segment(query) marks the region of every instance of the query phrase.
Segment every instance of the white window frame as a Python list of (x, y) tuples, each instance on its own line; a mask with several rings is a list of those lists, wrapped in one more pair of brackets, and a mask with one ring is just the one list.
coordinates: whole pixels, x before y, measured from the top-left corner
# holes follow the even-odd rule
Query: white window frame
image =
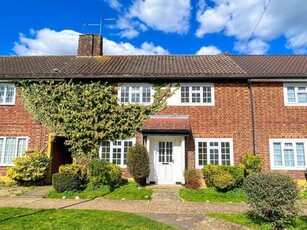
[(221, 150), (221, 142), (229, 142), (230, 154), (230, 165), (233, 165), (234, 163), (233, 141), (233, 139), (231, 138), (196, 138), (194, 139), (195, 147), (195, 166), (197, 169), (201, 169), (205, 166), (203, 165), (199, 165), (199, 154), (198, 143), (201, 142), (207, 142), (208, 153), (207, 154), (207, 161), (210, 162), (210, 153), (209, 148), (210, 150), (209, 142), (218, 142), (218, 148), (219, 152), (218, 153), (219, 157), (218, 162), (219, 160), (219, 165), (222, 165)]
[[(16, 87), (14, 83), (0, 83), (1, 86), (5, 85), (4, 98), (3, 97), (4, 101), (2, 102), (0, 102), (0, 106), (3, 105), (15, 105), (16, 97)], [(14, 91), (13, 100), (12, 102), (5, 102), (7, 95), (7, 88), (8, 86), (12, 86), (14, 87)]]
[[(307, 167), (307, 139), (269, 139), (270, 155), (270, 164), (271, 170), (305, 170)], [(292, 167), (285, 166), (284, 151), (284, 144), (287, 143), (291, 143), (293, 144), (294, 154), (294, 163), (295, 165), (296, 166)], [(274, 163), (274, 153), (273, 144), (275, 143), (281, 143), (282, 159), (282, 166), (275, 166)], [(296, 144), (298, 143), (303, 143), (304, 147), (305, 161), (305, 166), (297, 166), (297, 159)]]
[[(214, 106), (215, 104), (215, 95), (214, 84), (212, 83), (182, 83), (180, 84), (179, 93), (179, 101), (180, 105), (199, 106)], [(189, 87), (189, 102), (181, 102), (181, 88), (184, 87)], [(211, 102), (203, 102), (203, 87), (210, 87), (211, 91)], [(192, 93), (195, 91), (192, 91), (192, 87), (200, 87), (200, 102), (192, 102)]]
[[(118, 148), (118, 145), (115, 145), (114, 142), (119, 141), (123, 142), (122, 143), (120, 147), (121, 151), (121, 162), (120, 164), (116, 164), (123, 168), (125, 168), (128, 166), (124, 164), (124, 144), (122, 144), (126, 141), (130, 141), (132, 142), (132, 146), (134, 146), (136, 142), (136, 138), (132, 138), (130, 139), (119, 139), (114, 141), (109, 141), (110, 143), (110, 150), (109, 155), (110, 153), (110, 159), (107, 161), (111, 163), (113, 162), (113, 148)], [(100, 143), (99, 152), (99, 158), (102, 159), (102, 146)]]
[(13, 163), (7, 164), (2, 163), (4, 162), (4, 154), (6, 143), (6, 139), (9, 138), (16, 138), (16, 143), (14, 155), (13, 159), (15, 159), (17, 154), (18, 144), (18, 139), (26, 139), (26, 143), (25, 150), (29, 149), (28, 148), (28, 142), (29, 138), (26, 136), (0, 136), (0, 139), (4, 139), (4, 145), (2, 146), (3, 148), (4, 149), (0, 150), (0, 153), (2, 153), (2, 155), (0, 155), (0, 166), (11, 166), (15, 165)]
[[(298, 87), (306, 87), (306, 92), (307, 90), (307, 83), (284, 83), (283, 85), (284, 101), (284, 105), (287, 106), (307, 106), (307, 103), (298, 103)], [(295, 102), (289, 102), (288, 99), (287, 88), (290, 87), (294, 87), (295, 89)]]
[[(118, 95), (118, 99), (119, 103), (126, 104), (142, 104), (149, 105), (153, 103), (153, 98), (154, 92), (152, 84), (144, 83), (123, 83), (119, 85)], [(140, 102), (132, 102), (132, 87), (140, 87), (139, 94), (140, 92)], [(129, 102), (121, 102), (121, 95), (122, 87), (129, 87)], [(150, 94), (151, 94), (150, 98), (150, 102), (143, 102), (143, 87), (149, 87), (150, 89)]]

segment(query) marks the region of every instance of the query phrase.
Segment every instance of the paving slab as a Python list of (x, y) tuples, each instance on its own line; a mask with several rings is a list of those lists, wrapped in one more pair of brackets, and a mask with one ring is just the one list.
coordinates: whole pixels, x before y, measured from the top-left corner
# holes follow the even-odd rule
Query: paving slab
[(0, 197), (0, 207), (27, 207), (27, 206), (32, 204), (34, 202), (38, 202), (36, 201), (43, 199), (41, 198), (30, 198), (14, 197)]

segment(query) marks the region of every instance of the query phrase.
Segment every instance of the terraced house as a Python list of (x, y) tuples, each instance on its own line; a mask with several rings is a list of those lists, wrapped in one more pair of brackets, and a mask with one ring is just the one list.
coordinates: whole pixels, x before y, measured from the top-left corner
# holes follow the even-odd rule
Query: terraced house
[(167, 107), (161, 112), (152, 115), (144, 122), (142, 132), (129, 140), (103, 141), (97, 152), (101, 158), (120, 165), (126, 175), (126, 150), (137, 141), (144, 144), (147, 148), (150, 156), (151, 173), (147, 181), (162, 184), (184, 183), (183, 172), (186, 168), (200, 168), (207, 164), (238, 165), (243, 155), (248, 152), (260, 154), (264, 160), (263, 170), (282, 171), (292, 174), (298, 178), (303, 178), (307, 162), (307, 55), (281, 55), (277, 56), (259, 55), (242, 55), (237, 56), (225, 54), (205, 56), (199, 55), (131, 56), (102, 56), (102, 41), (99, 35), (80, 35), (78, 56), (34, 56), (20, 57), (16, 56), (0, 57), (0, 174), (5, 174), (8, 167), (12, 165), (12, 159), (23, 154), (24, 148), (41, 148), (53, 156), (53, 171), (55, 172), (60, 164), (68, 163), (71, 159), (63, 143), (64, 138), (57, 138), (55, 142), (50, 142), (50, 136), (45, 127), (34, 121), (31, 115), (24, 108), (16, 83), (22, 79), (43, 80), (49, 79), (60, 80), (98, 80), (118, 84), (118, 99), (120, 103), (137, 103), (150, 104), (153, 100), (153, 85), (157, 83), (169, 83), (175, 93), (167, 100)]

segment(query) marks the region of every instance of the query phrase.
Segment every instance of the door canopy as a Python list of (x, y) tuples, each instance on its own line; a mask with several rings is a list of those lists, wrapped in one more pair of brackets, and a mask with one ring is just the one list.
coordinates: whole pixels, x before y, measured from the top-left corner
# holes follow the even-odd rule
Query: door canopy
[(142, 132), (143, 135), (162, 134), (170, 134), (185, 135), (189, 135), (191, 131), (189, 116), (185, 115), (176, 116), (174, 115), (152, 115), (143, 123)]

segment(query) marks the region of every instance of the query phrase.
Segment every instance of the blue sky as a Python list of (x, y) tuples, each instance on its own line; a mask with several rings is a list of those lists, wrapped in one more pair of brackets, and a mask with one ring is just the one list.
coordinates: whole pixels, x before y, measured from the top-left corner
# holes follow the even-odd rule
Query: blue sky
[[(307, 54), (307, 5), (306, 0), (179, 0), (26, 0), (0, 0), (0, 55), (59, 55), (76, 54), (78, 37), (79, 33), (99, 33), (99, 27), (83, 27), (83, 23), (99, 23), (101, 18), (115, 18), (115, 21), (105, 21), (103, 25), (104, 47), (104, 54), (214, 54), (226, 52), (233, 54)], [(252, 37), (250, 37), (266, 6), (268, 6)]]

